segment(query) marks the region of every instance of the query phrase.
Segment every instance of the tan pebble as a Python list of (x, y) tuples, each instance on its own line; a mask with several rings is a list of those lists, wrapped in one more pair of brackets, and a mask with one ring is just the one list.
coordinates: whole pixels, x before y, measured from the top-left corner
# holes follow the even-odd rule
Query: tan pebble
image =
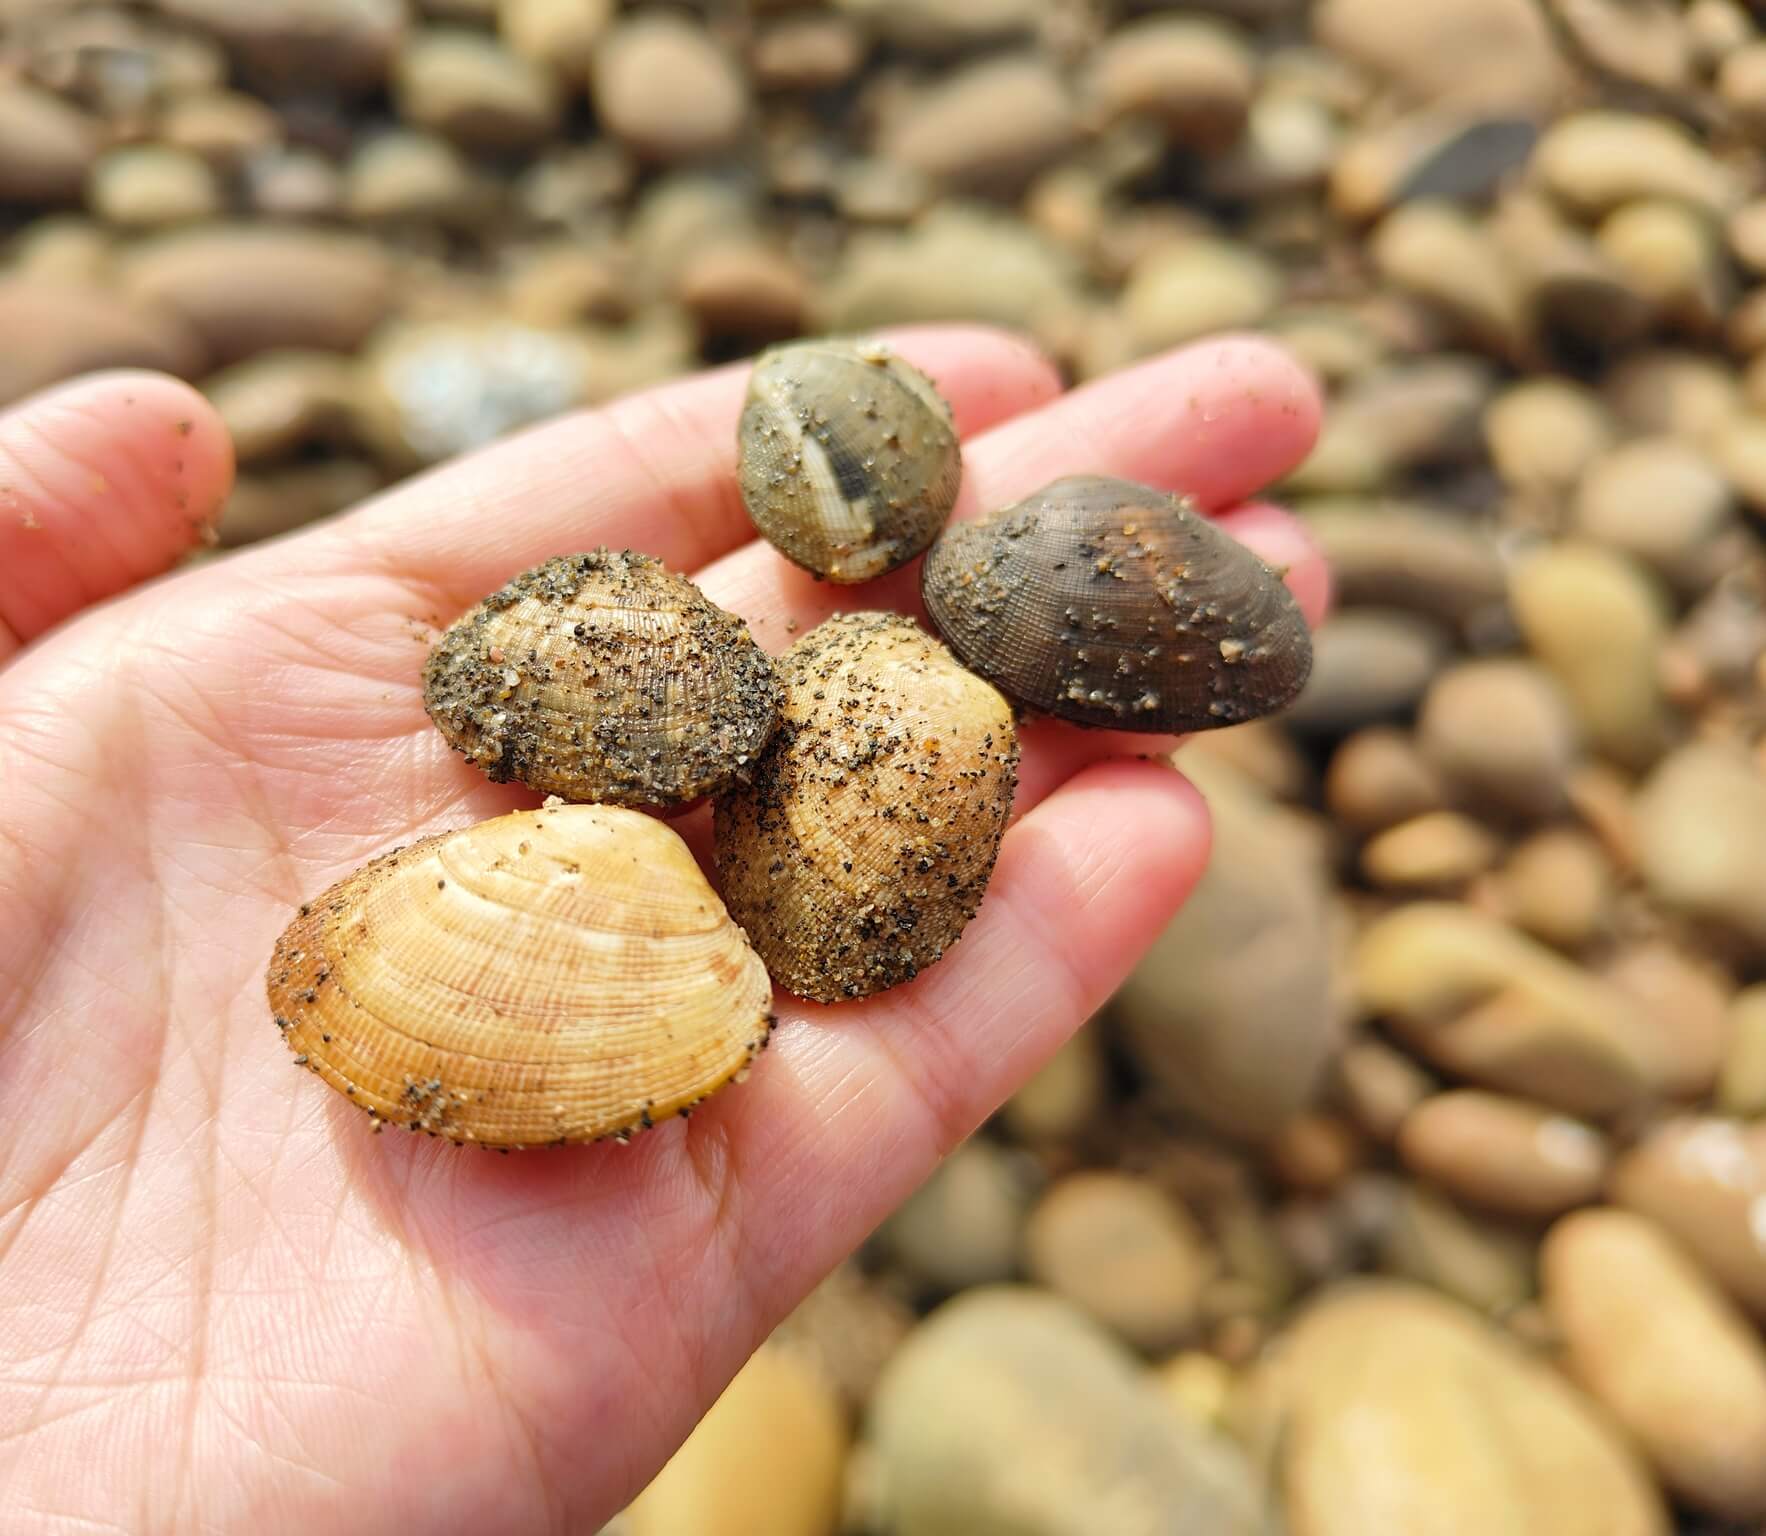
[(820, 290), (817, 321), (825, 330), (854, 331), (882, 325), (963, 318), (1008, 326), (1041, 336), (1064, 330), (1081, 307), (1072, 259), (1020, 221), (945, 202), (903, 232), (877, 231), (851, 243), (839, 269)]
[(1272, 1132), (1308, 1102), (1339, 1046), (1340, 1030), (1331, 989), (1332, 949), (1328, 885), (1283, 812), (1219, 762), (1190, 763), (1184, 765), (1209, 800), (1214, 824), (1214, 857), (1184, 909), (1155, 943), (1118, 993), (1114, 1006), (1131, 1054), (1160, 1090), (1211, 1126), (1254, 1140)]
[(1717, 1086), (1716, 1105), (1723, 1114), (1752, 1119), (1766, 1117), (1766, 985), (1756, 985), (1738, 992), (1731, 1002), (1728, 1043)]
[(1185, 1350), (1159, 1366), (1156, 1373), (1158, 1383), (1172, 1403), (1192, 1422), (1210, 1430), (1222, 1427), (1239, 1378), (1231, 1365), (1216, 1355), (1197, 1350)]
[(1578, 765), (1571, 773), (1568, 788), (1569, 806), (1586, 828), (1593, 833), (1618, 868), (1626, 873), (1634, 870), (1637, 862), (1637, 832), (1632, 780), (1617, 770), (1601, 762), (1589, 761)]
[(1567, 542), (1526, 554), (1510, 569), (1510, 604), (1530, 650), (1563, 686), (1589, 744), (1627, 767), (1638, 768), (1651, 763), (1664, 747), (1670, 729), (1656, 669), (1667, 631), (1667, 602), (1656, 581), (1630, 558), (1589, 544)]
[(1277, 800), (1304, 801), (1314, 781), (1311, 765), (1279, 718), (1251, 721), (1221, 730), (1200, 733), (1183, 744), (1190, 761), (1197, 756), (1218, 758)]
[(1334, 1095), (1362, 1131), (1380, 1143), (1393, 1141), (1406, 1115), (1434, 1089), (1434, 1080), (1411, 1057), (1369, 1036), (1349, 1044), (1336, 1064)]
[(344, 201), (353, 219), (367, 223), (431, 222), (462, 227), (484, 215), (493, 202), (489, 188), (476, 177), (469, 162), (453, 144), (434, 134), (398, 131), (373, 137), (357, 148), (345, 171)]
[(1489, 224), (1504, 262), (1512, 269), (1535, 327), (1554, 337), (1607, 350), (1641, 338), (1656, 325), (1657, 312), (1617, 263), (1598, 247), (1592, 235), (1541, 194), (1523, 187), (1504, 191)]
[(1403, 714), (1413, 708), (1449, 655), (1450, 637), (1436, 620), (1417, 614), (1368, 606), (1345, 609), (1320, 625), (1313, 637), (1313, 670), (1302, 693), (1287, 713), (1287, 723), (1304, 731), (1340, 733)]
[(212, 90), (181, 95), (166, 105), (158, 125), (158, 135), (166, 145), (193, 153), (219, 169), (234, 168), (256, 152), (280, 141), (284, 127), (274, 111), (256, 98), (239, 91)]
[(1156, 1380), (1118, 1343), (1068, 1303), (1028, 1289), (989, 1289), (969, 1293), (933, 1313), (890, 1362), (871, 1404), (868, 1435), (877, 1455), (885, 1528), (909, 1536), (974, 1536), (983, 1531), (1034, 1533), (1038, 1536), (1096, 1536), (1102, 1515), (1112, 1528), (1208, 1531), (1209, 1536), (1263, 1536), (1269, 1515), (1255, 1478), (1238, 1448), (1175, 1412)]
[(1358, 832), (1372, 833), (1444, 807), (1447, 791), (1439, 773), (1420, 752), (1410, 734), (1391, 726), (1372, 726), (1356, 732), (1341, 743), (1331, 757), (1324, 787), (1326, 805), (1335, 819)]
[(111, 274), (114, 243), (112, 233), (84, 215), (52, 214), (33, 219), (8, 246), (12, 279), (41, 278), (63, 287), (100, 287)]
[(1575, 527), (1582, 535), (1646, 561), (1681, 591), (1699, 591), (1711, 583), (1723, 563), (1722, 537), (1734, 524), (1734, 508), (1729, 486), (1708, 456), (1693, 445), (1672, 437), (1635, 439), (1609, 451), (1591, 465), (1577, 490), (1574, 506)]
[(1628, 1212), (1604, 1209), (1569, 1216), (1552, 1228), (1540, 1252), (1544, 1300), (1563, 1338), (1570, 1371), (1639, 1443), (1672, 1492), (1697, 1509), (1739, 1522), (1766, 1517), (1766, 1347), (1750, 1324), (1673, 1239), (1656, 1224)]
[(734, 62), (702, 26), (670, 13), (643, 13), (622, 20), (599, 42), (591, 79), (594, 103), (609, 131), (642, 158), (667, 163), (692, 160), (732, 148), (746, 127), (750, 106), (744, 81)]
[(1726, 231), (1730, 252), (1743, 267), (1755, 274), (1766, 273), (1766, 198), (1757, 197), (1738, 208), (1728, 219)]
[(584, 79), (588, 73), (596, 44), (611, 21), (616, 7), (612, 0), (499, 0), (496, 19), (504, 43), (518, 56), (572, 79)]
[(544, 327), (561, 326), (583, 321), (615, 322), (627, 317), (630, 307), (629, 283), (618, 256), (609, 250), (560, 241), (539, 246), (519, 255), (504, 289), (511, 315), (524, 323)]
[(1703, 72), (1710, 74), (1728, 53), (1746, 44), (1754, 35), (1754, 26), (1747, 13), (1737, 0), (1691, 0), (1684, 12), (1684, 25), (1692, 55)]
[(1675, 326), (1693, 334), (1707, 334), (1718, 324), (1733, 301), (1733, 287), (1719, 230), (1706, 213), (1666, 199), (1647, 199), (1624, 204), (1606, 217), (1596, 234), (1597, 245), (1640, 295)]
[(1577, 732), (1564, 691), (1547, 671), (1523, 659), (1501, 658), (1465, 662), (1440, 674), (1423, 700), (1415, 734), (1419, 749), (1455, 791), (1467, 798), (1516, 815), (1539, 818), (1553, 813), (1563, 805), (1566, 780), (1576, 751)]
[(1340, 1116), (1320, 1111), (1307, 1111), (1287, 1121), (1264, 1148), (1271, 1170), (1284, 1185), (1303, 1194), (1329, 1194), (1352, 1175), (1362, 1160), (1363, 1150), (1356, 1128)]
[(1766, 1321), (1766, 1126), (1710, 1116), (1689, 1116), (1662, 1123), (1616, 1163), (1608, 1194), (1615, 1203), (1650, 1217), (1671, 1232), (1733, 1296), (1758, 1318)]
[(1150, 253), (1131, 273), (1120, 300), (1138, 349), (1147, 354), (1210, 334), (1257, 324), (1281, 294), (1280, 276), (1264, 257), (1245, 247), (1223, 241), (1200, 239)]
[(318, 81), (352, 93), (374, 87), (384, 80), (389, 62), (407, 25), (408, 8), (394, 0), (310, 0), (272, 5), (239, 5), (236, 0), (159, 0), (157, 10), (224, 43), (253, 85), (282, 97)]
[(794, 335), (801, 329), (809, 300), (809, 285), (802, 272), (786, 253), (763, 241), (734, 239), (706, 246), (692, 255), (683, 263), (676, 281), (676, 297), (710, 335), (766, 341)]
[(1063, 78), (1040, 60), (1024, 55), (971, 65), (917, 97), (904, 101), (898, 114), (885, 124), (877, 152), (940, 183), (960, 187), (1016, 187), (1061, 155), (1075, 140), (1079, 127), (1075, 107)]
[(1489, 1316), (1506, 1316), (1533, 1295), (1536, 1239), (1528, 1232), (1493, 1215), (1464, 1208), (1432, 1184), (1407, 1183), (1401, 1188), (1392, 1219), (1377, 1249), (1379, 1271), (1413, 1281)]
[(1729, 1038), (1729, 1002), (1734, 989), (1732, 979), (1718, 967), (1661, 938), (1639, 939), (1621, 949), (1603, 968), (1603, 974), (1643, 1005), (1637, 1018), (1644, 1031), (1638, 1043), (1652, 1063), (1651, 1077), (1659, 1092), (1674, 1099), (1706, 1098), (1715, 1085)]
[(950, 1155), (932, 1176), (887, 1221), (879, 1233), (883, 1246), (920, 1285), (941, 1293), (1009, 1279), (1019, 1270), (1022, 1228), (1028, 1204), (1028, 1191), (1016, 1158), (988, 1139), (974, 1138)]
[(611, 205), (628, 197), (636, 176), (636, 166), (623, 147), (609, 137), (584, 146), (558, 146), (541, 153), (515, 180), (510, 190), (516, 207), (542, 231), (579, 230), (595, 222)]
[(1716, 435), (1713, 445), (1714, 460), (1729, 481), (1743, 505), (1757, 517), (1766, 514), (1766, 418), (1751, 412), (1734, 415)]
[(1268, 316), (1267, 327), (1290, 352), (1330, 387), (1372, 370), (1388, 356), (1388, 342), (1374, 326), (1352, 310), (1339, 306), (1285, 305)]
[(203, 389), (225, 422), (239, 462), (249, 466), (283, 457), (302, 447), (345, 439), (355, 394), (354, 364), (333, 354), (290, 350), (262, 354), (205, 379)]
[(1552, 496), (1562, 495), (1574, 487), (1586, 468), (1613, 445), (1616, 427), (1599, 397), (1585, 386), (1558, 377), (1544, 376), (1521, 380), (1496, 395), (1485, 414), (1484, 427), (1491, 458), (1499, 474), (1512, 489)]
[(100, 125), (52, 93), (10, 80), (0, 84), (0, 198), (27, 204), (71, 202), (80, 196), (89, 170), (96, 158), (102, 136)]
[(1752, 41), (1731, 51), (1723, 58), (1716, 82), (1719, 98), (1745, 132), (1757, 141), (1766, 133), (1766, 42)]
[(757, 32), (748, 55), (756, 87), (763, 91), (816, 91), (834, 88), (852, 77), (864, 63), (867, 40), (850, 19), (839, 15), (787, 14)]
[(1458, 813), (1446, 810), (1431, 812), (1380, 832), (1361, 850), (1361, 870), (1374, 885), (1391, 890), (1442, 891), (1461, 886), (1494, 865), (1501, 845), (1479, 822)]
[(274, 146), (253, 156), (245, 165), (243, 179), (246, 199), (251, 211), (273, 220), (312, 220), (336, 218), (343, 210), (343, 176), (330, 159), (315, 150)]
[(1523, 0), (1429, 0), (1395, 11), (1381, 0), (1324, 0), (1313, 20), (1319, 40), (1390, 82), (1407, 99), (1433, 103), (1542, 109), (1556, 103), (1565, 82), (1564, 69), (1543, 14)]
[(906, 49), (933, 54), (962, 51), (1022, 39), (1035, 31), (1050, 9), (1049, 0), (967, 0), (960, 6), (949, 5), (948, 0), (834, 0), (834, 9), (860, 22), (877, 37)]
[(229, 224), (159, 236), (136, 246), (123, 261), (123, 291), (181, 314), (203, 337), (218, 362), (230, 361), (281, 346), (353, 351), (383, 316), (394, 298), (393, 266), (381, 248), (360, 237), (317, 230)]
[(216, 530), (220, 546), (229, 549), (273, 537), (322, 519), (369, 498), (384, 482), (376, 466), (354, 457), (329, 456), (315, 462), (244, 472), (238, 477), (219, 516)]
[(1082, 1308), (1134, 1347), (1150, 1353), (1166, 1352), (1195, 1330), (1201, 1293), (1219, 1263), (1194, 1221), (1150, 1184), (1121, 1174), (1101, 1173), (1073, 1174), (1057, 1183), (1034, 1208), (1025, 1229), (1026, 1264), (1031, 1277)]
[(624, 1514), (631, 1536), (670, 1536), (690, 1530), (697, 1536), (833, 1536), (838, 1523), (847, 1437), (843, 1411), (827, 1380), (787, 1348), (764, 1345), (735, 1377), (674, 1456)]
[(1626, 993), (1594, 978), (1496, 920), (1464, 906), (1417, 902), (1378, 919), (1362, 933), (1353, 956), (1357, 993), (1365, 1008), (1385, 1019), (1431, 1061), (1489, 1087), (1532, 1098), (1574, 1114), (1600, 1118), (1630, 1108), (1646, 1091), (1651, 1065), (1637, 1043), (1644, 1030)]
[(1331, 1291), (1303, 1312), (1253, 1376), (1242, 1421), (1249, 1444), (1267, 1448), (1266, 1474), (1284, 1491), (1290, 1526), (1311, 1536), (1367, 1536), (1371, 1532), (1423, 1532), (1445, 1536), (1666, 1536), (1670, 1522), (1652, 1481), (1630, 1450), (1578, 1392), (1474, 1313), (1412, 1285), (1378, 1281)]
[(1685, 91), (1693, 86), (1692, 51), (1682, 12), (1671, 0), (1551, 0), (1551, 11), (1573, 39), (1577, 50), (1605, 75), (1661, 92)]
[(160, 145), (142, 145), (116, 149), (101, 157), (94, 165), (88, 187), (88, 202), (94, 214), (110, 223), (125, 228), (147, 229), (192, 221), (214, 215), (220, 207), (220, 193), (208, 163), (192, 152)]
[(1574, 951), (1601, 937), (1611, 927), (1615, 897), (1615, 872), (1599, 841), (1582, 830), (1567, 826), (1544, 829), (1525, 840), (1514, 851), (1502, 870), (1501, 885), (1505, 908), (1517, 926), (1557, 948)]
[(400, 53), (395, 72), (394, 91), (402, 116), (414, 126), (437, 132), (471, 149), (512, 150), (538, 145), (556, 130), (562, 111), (562, 92), (552, 75), (491, 38), (464, 30), (435, 28), (415, 33)]
[(1341, 429), (1365, 435), (1378, 462), (1392, 471), (1429, 465), (1459, 463), (1483, 457), (1481, 417), (1494, 391), (1494, 375), (1488, 363), (1476, 358), (1452, 354), (1393, 364), (1357, 378), (1336, 402), (1336, 419)]
[(1000, 1114), (1007, 1129), (1020, 1140), (1033, 1143), (1060, 1142), (1077, 1138), (1104, 1102), (1107, 1090), (1106, 1067), (1097, 1030), (1086, 1027), (1071, 1037), (1003, 1107)]
[(1738, 185), (1734, 173), (1712, 156), (1688, 131), (1666, 118), (1599, 109), (1563, 117), (1544, 133), (1533, 160), (1531, 169), (1554, 196), (1579, 215), (1597, 217), (1626, 202), (1655, 197), (1681, 201), (1714, 213), (1725, 213), (1736, 200)]
[(1108, 125), (1127, 117), (1155, 122), (1171, 141), (1205, 152), (1217, 152), (1239, 137), (1251, 107), (1256, 80), (1256, 59), (1241, 34), (1217, 21), (1186, 17), (1149, 17), (1118, 28), (1101, 43), (1088, 62), (1083, 88), (1100, 122)]
[(1602, 382), (1603, 393), (1623, 425), (1636, 435), (1667, 435), (1710, 447), (1743, 407), (1733, 369), (1711, 356), (1669, 349), (1652, 349), (1629, 354), (1611, 369)]
[(38, 278), (0, 277), (0, 331), (9, 341), (0, 352), (0, 403), (9, 403), (56, 382), (89, 371), (114, 367), (148, 367), (188, 377), (200, 372), (206, 352), (201, 339), (181, 316), (153, 303), (116, 294), (115, 288)]
[(1718, 743), (1694, 743), (1669, 756), (1645, 784), (1637, 802), (1641, 867), (1652, 893), (1664, 905), (1732, 930), (1756, 949), (1766, 946), (1766, 885), (1758, 878), (1766, 863), (1766, 776), (1743, 754)]
[(1498, 256), (1488, 230), (1457, 207), (1446, 202), (1410, 201), (1386, 216), (1372, 236), (1369, 248), (1378, 272), (1386, 281), (1430, 303), (1446, 316), (1453, 331), (1475, 345), (1506, 354), (1521, 344), (1524, 322), (1521, 295)]
[(1455, 1090), (1427, 1098), (1411, 1112), (1398, 1132), (1397, 1149), (1407, 1167), (1462, 1199), (1515, 1217), (1551, 1216), (1599, 1197), (1610, 1154), (1606, 1139), (1590, 1125), (1521, 1100), (1476, 1090)]

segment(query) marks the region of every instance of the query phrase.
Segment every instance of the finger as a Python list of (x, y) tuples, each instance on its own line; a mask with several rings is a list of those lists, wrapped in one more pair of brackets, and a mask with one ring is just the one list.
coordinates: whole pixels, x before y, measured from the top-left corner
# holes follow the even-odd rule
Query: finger
[[(1308, 374), (1279, 347), (1265, 342), (1233, 338), (1188, 347), (1086, 386), (982, 435), (966, 446), (964, 486), (954, 516), (971, 517), (1015, 501), (1065, 474), (1086, 473), (1113, 475), (1198, 494), (1206, 506), (1227, 505), (1292, 469), (1308, 452), (1319, 421), (1319, 398)], [(695, 578), (714, 600), (746, 618), (761, 646), (775, 651), (837, 610), (876, 607), (922, 614), (917, 563), (859, 588), (819, 583), (760, 543), (749, 543), (711, 565)], [(1316, 622), (1328, 584), (1321, 555), (1291, 518), (1272, 507), (1236, 512), (1224, 525), (1289, 574), (1290, 585)]]
[[(461, 602), (476, 598), (546, 557), (601, 546), (641, 548), (675, 569), (692, 570), (754, 537), (736, 485), (736, 426), (747, 384), (748, 366), (737, 365), (668, 385), (539, 427), (420, 477), (308, 537), (305, 550), (322, 559), (374, 566)], [(1060, 391), (1059, 375), (1046, 357), (1021, 338), (988, 327), (944, 326), (884, 332), (891, 345), (933, 379), (952, 406), (960, 435), (967, 437), (1048, 400)]]
[(162, 572), (202, 539), (232, 484), (232, 448), (218, 415), (198, 393), (179, 381), (158, 374), (121, 372), (86, 377), (34, 397), (0, 415), (0, 659), (80, 609)]

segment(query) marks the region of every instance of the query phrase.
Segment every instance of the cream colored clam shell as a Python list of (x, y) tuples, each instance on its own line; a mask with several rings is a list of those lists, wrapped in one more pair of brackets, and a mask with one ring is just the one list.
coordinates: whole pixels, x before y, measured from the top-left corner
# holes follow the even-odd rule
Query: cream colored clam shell
[(740, 1073), (767, 1041), (771, 988), (764, 968), (677, 834), (651, 816), (607, 806), (548, 806), (445, 833), (375, 859), (305, 907), (275, 946), (267, 983), (272, 1012), (297, 1060), (379, 1121), (464, 1142), (514, 1147), (581, 1141), (630, 1132), (689, 1108)]
[(777, 663), (786, 692), (780, 728), (746, 786), (719, 797), (715, 818), (717, 862), (726, 900), (778, 984), (802, 997), (828, 1002), (870, 994), (908, 979), (940, 958), (975, 914), (992, 870), (1010, 810), (1018, 751), (1010, 707), (996, 689), (969, 672), (911, 620), (895, 614), (863, 613), (833, 618), (803, 638)]

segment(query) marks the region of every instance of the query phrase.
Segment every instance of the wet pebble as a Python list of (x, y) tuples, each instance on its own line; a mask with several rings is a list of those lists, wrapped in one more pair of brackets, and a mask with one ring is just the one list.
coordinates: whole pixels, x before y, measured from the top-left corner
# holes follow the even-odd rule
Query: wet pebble
[(509, 150), (539, 145), (556, 130), (562, 111), (562, 93), (553, 75), (492, 38), (465, 30), (435, 28), (415, 33), (402, 50), (395, 69), (394, 90), (401, 115), (413, 126), (436, 132), (470, 149)]
[(1605, 1208), (1571, 1215), (1553, 1227), (1541, 1249), (1542, 1293), (1552, 1320), (1561, 1334), (1570, 1371), (1637, 1441), (1673, 1493), (1688, 1505), (1733, 1521), (1766, 1518), (1766, 1347), (1750, 1323), (1665, 1230), (1641, 1216)]
[(1425, 1098), (1406, 1118), (1397, 1135), (1397, 1149), (1406, 1166), (1464, 1201), (1508, 1215), (1528, 1218), (1547, 1217), (1599, 1198), (1611, 1153), (1605, 1138), (1588, 1124), (1519, 1099), (1463, 1088)]
[(1152, 1376), (1125, 1349), (1075, 1308), (1045, 1293), (1018, 1289), (982, 1289), (948, 1303), (925, 1322), (889, 1364), (872, 1402), (866, 1434), (876, 1454), (884, 1527), (900, 1536), (975, 1536), (984, 1531), (1017, 1536), (1095, 1536), (1099, 1532), (1207, 1531), (1210, 1536), (1263, 1536), (1268, 1514), (1253, 1474), (1237, 1448), (1174, 1411)]
[(1541, 818), (1563, 807), (1570, 768), (1577, 749), (1577, 732), (1565, 694), (1551, 675), (1535, 664), (1519, 658), (1494, 658), (1463, 662), (1438, 676), (1420, 706), (1416, 745), (1454, 791), (1467, 800), (1515, 816)]
[(883, 157), (945, 186), (1012, 190), (1062, 154), (1076, 139), (1079, 123), (1069, 89), (1060, 75), (1039, 59), (1027, 55), (985, 61), (966, 68), (904, 102), (882, 132), (877, 151)]
[(749, 103), (746, 85), (732, 58), (699, 24), (670, 12), (648, 12), (621, 19), (597, 46), (591, 80), (594, 103), (608, 130), (643, 159), (667, 163), (697, 160), (732, 147), (748, 123)]
[(1147, 1181), (1122, 1174), (1099, 1172), (1070, 1175), (1053, 1186), (1031, 1212), (1025, 1234), (1028, 1273), (1040, 1284), (1071, 1301), (1133, 1347), (1153, 1355), (1171, 1350), (1195, 1330), (1204, 1289), (1219, 1265), (1197, 1223)]
[(1766, 781), (1757, 765), (1740, 751), (1713, 741), (1687, 745), (1665, 759), (1644, 785), (1638, 801), (1639, 848), (1642, 871), (1653, 896), (1666, 907), (1721, 926), (1757, 951), (1766, 949), (1766, 886), (1759, 874), (1766, 866)]
[(1317, 628), (1313, 636), (1313, 667), (1304, 690), (1285, 715), (1290, 724), (1304, 730), (1336, 735), (1401, 715), (1414, 707), (1449, 654), (1450, 638), (1438, 622), (1419, 614), (1369, 607), (1346, 609)]

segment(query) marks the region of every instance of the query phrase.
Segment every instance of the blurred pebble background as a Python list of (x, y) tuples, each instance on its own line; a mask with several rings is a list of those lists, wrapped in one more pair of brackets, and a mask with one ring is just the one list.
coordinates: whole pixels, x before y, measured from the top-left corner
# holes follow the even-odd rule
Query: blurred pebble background
[(533, 421), (797, 334), (914, 320), (979, 319), (1025, 330), (1079, 380), (1208, 332), (1254, 326), (1282, 338), (1326, 380), (1332, 407), (1319, 448), (1282, 491), (1330, 554), (1340, 589), (1309, 690), (1289, 717), (1207, 736), (1179, 754), (1216, 809), (1216, 858), (1194, 900), (1115, 1002), (790, 1320), (616, 1529), (628, 1536), (1264, 1536), (1712, 1536), (1766, 1531), (1766, 611), (1766, 184), (1766, 9), (1728, 0), (911, 0), (618, 5), (611, 0), (162, 0), (146, 5), (0, 0), (0, 405), (86, 368), (147, 364), (200, 382), (233, 430), (243, 471), (216, 538), (235, 547), (327, 515), (407, 473)]

